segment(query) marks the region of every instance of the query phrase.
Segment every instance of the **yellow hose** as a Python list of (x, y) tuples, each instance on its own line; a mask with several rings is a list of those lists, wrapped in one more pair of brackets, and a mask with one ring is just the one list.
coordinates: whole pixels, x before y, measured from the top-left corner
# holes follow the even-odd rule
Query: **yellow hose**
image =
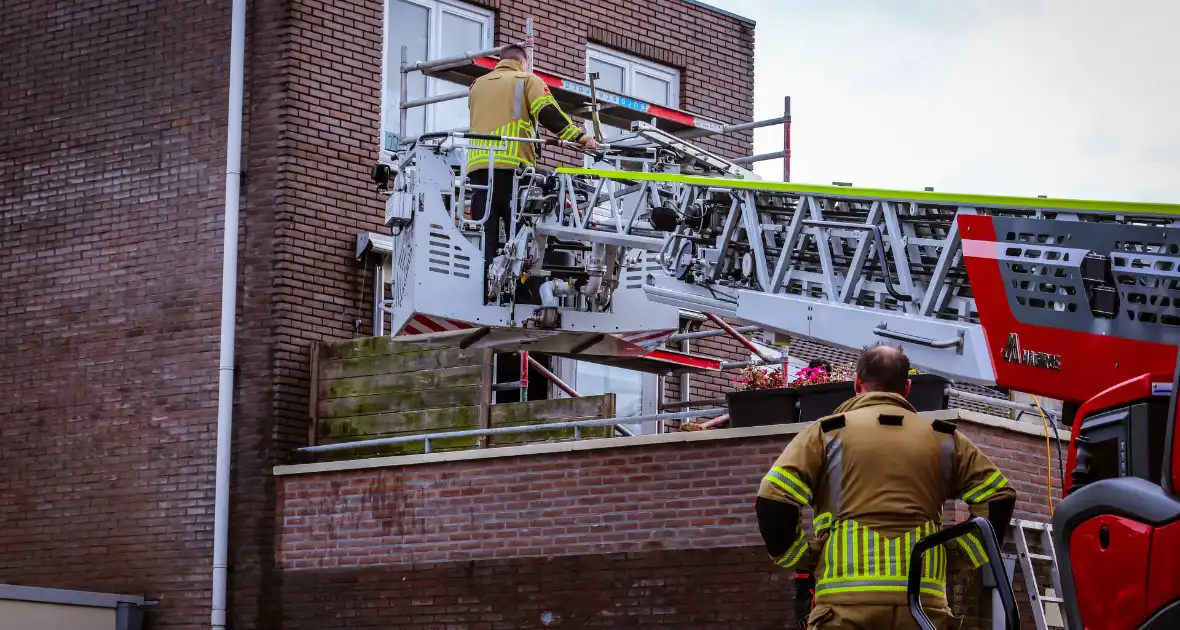
[(1040, 414), (1045, 431), (1046, 449), (1047, 479), (1047, 493), (1050, 518), (1052, 517), (1054, 510), (1052, 495), (1052, 481), (1051, 466), (1052, 460), (1048, 420), (1035, 395), (1032, 398)]

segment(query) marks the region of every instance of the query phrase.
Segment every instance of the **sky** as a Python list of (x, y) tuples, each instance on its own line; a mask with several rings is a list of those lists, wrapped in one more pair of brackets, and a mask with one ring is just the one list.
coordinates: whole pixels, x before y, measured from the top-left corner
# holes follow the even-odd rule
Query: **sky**
[[(866, 186), (956, 192), (1180, 203), (1180, 38), (1174, 35), (1180, 20), (1180, 1), (1160, 0), (707, 0), (711, 5), (757, 20), (755, 59), (755, 119), (781, 116), (784, 96), (792, 96), (792, 181), (825, 184), (837, 181)], [(781, 127), (756, 131), (755, 153), (782, 150)], [(754, 170), (766, 178), (782, 178), (782, 160), (761, 164)]]

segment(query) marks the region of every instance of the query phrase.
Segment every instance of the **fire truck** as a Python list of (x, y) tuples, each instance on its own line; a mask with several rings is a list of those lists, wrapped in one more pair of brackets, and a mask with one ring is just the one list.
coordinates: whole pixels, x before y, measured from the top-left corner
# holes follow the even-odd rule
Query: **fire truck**
[[(720, 370), (721, 361), (660, 348), (687, 312), (747, 322), (778, 334), (803, 337), (852, 350), (883, 340), (903, 346), (915, 367), (956, 381), (1001, 387), (1065, 401), (1071, 435), (1063, 499), (1053, 515), (1051, 555), (1060, 571), (1060, 599), (1069, 628), (1180, 629), (1180, 434), (1175, 427), (1180, 308), (1180, 205), (891, 190), (764, 180), (746, 167), (749, 161), (728, 159), (691, 142), (696, 137), (757, 126), (732, 126), (587, 86), (584, 82), (538, 72), (566, 110), (628, 131), (606, 142), (577, 168), (521, 168), (513, 181), (511, 220), (486, 278), (482, 272), (482, 231), (497, 228), (472, 218), (470, 201), (477, 188), (466, 177), (466, 153), (476, 140), (482, 150), (504, 149), (509, 140), (567, 149), (561, 141), (470, 134), (462, 130), (404, 137), (393, 138), (372, 177), (385, 195), (392, 296), (380, 302), (394, 333), (411, 339), (443, 331), (464, 333), (463, 346), (532, 352), (640, 369)], [(995, 539), (984, 519), (959, 524), (918, 543), (911, 558), (972, 528), (983, 530), (1004, 612), (1001, 627), (1018, 628), (1019, 616)], [(401, 67), (462, 84), (494, 68), (497, 49)], [(912, 608), (919, 625), (930, 627), (913, 591)]]

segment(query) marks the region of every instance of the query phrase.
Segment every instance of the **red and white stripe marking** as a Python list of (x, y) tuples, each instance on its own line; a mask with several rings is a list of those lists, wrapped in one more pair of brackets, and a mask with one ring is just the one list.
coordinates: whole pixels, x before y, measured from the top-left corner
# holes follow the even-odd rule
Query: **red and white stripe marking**
[(460, 321), (446, 319), (423, 314), (415, 313), (397, 336), (417, 335), (475, 328), (473, 325)]
[(646, 348), (656, 348), (665, 340), (676, 332), (675, 328), (670, 330), (646, 331), (628, 333), (614, 334), (615, 337), (626, 342)]
[[(701, 118), (687, 112), (672, 109), (606, 90), (597, 89), (599, 100), (608, 105), (636, 110), (655, 117), (680, 123), (691, 127), (720, 132), (723, 127), (721, 123)], [(548, 87), (573, 91), (588, 97), (590, 92), (588, 84), (570, 80), (538, 70), (533, 71)], [(475, 65), (492, 70), (499, 62), (493, 57), (482, 57), (474, 60)]]
[(722, 361), (712, 358), (686, 354), (672, 351), (660, 350), (655, 350), (643, 356), (643, 358), (670, 363), (701, 370), (720, 371), (722, 366)]

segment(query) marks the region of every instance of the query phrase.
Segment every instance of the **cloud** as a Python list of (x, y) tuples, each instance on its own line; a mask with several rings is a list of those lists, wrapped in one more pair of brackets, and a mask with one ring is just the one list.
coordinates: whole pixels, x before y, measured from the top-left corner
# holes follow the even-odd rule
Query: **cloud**
[[(811, 182), (849, 181), (859, 185), (986, 193), (1149, 201), (1180, 202), (1180, 82), (1175, 80), (1180, 43), (1169, 31), (1180, 21), (1180, 3), (1131, 0), (1115, 3), (1092, 0), (899, 0), (895, 1), (713, 0), (712, 4), (757, 20), (755, 114), (759, 119), (781, 115), (783, 95), (792, 95), (793, 180)], [(756, 132), (756, 153), (781, 149), (781, 130), (773, 128)], [(764, 176), (781, 178), (781, 161), (758, 166)]]

